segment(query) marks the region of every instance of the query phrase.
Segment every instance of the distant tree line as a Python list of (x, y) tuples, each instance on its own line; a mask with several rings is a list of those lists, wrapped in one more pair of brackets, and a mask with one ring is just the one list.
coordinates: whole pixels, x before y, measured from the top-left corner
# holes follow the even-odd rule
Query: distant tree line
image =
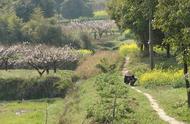
[(70, 19), (73, 18), (77, 18), (83, 16), (91, 16), (92, 14), (92, 10), (85, 4), (87, 3), (82, 0), (1, 0), (0, 3), (0, 15), (1, 13), (0, 22), (0, 43), (5, 44), (12, 44), (20, 42), (41, 43), (56, 45), (58, 46), (67, 44), (72, 45), (78, 47), (80, 47), (79, 43), (76, 40), (69, 36), (66, 36), (62, 29), (61, 25), (57, 21), (66, 18)]

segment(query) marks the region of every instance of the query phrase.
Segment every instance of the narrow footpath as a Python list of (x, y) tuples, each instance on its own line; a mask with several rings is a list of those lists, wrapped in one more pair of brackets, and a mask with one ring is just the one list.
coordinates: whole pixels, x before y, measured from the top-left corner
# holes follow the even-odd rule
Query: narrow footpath
[[(144, 94), (142, 95), (146, 96), (149, 101), (152, 108), (156, 111), (160, 118), (161, 119), (164, 121), (168, 122), (170, 124), (186, 124), (183, 122), (177, 121), (175, 118), (171, 117), (168, 115), (166, 113), (163, 109), (159, 107), (159, 105), (155, 99), (149, 94), (142, 91), (135, 87), (131, 87), (131, 88), (139, 93)], [(127, 71), (127, 68), (126, 68), (128, 64), (129, 60), (129, 58), (126, 58), (126, 61), (122, 72), (124, 76), (125, 71)]]

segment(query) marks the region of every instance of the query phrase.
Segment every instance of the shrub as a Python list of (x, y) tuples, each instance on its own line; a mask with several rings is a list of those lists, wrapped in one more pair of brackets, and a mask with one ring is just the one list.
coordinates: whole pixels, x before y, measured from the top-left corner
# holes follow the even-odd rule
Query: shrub
[(186, 84), (183, 84), (184, 80), (183, 79), (183, 74), (181, 70), (179, 71), (165, 71), (159, 70), (155, 70), (153, 71), (147, 72), (141, 75), (139, 79), (140, 84), (146, 87), (146, 88), (150, 87), (161, 86), (165, 86), (169, 85), (175, 87), (175, 88), (184, 86)]
[(128, 105), (129, 101), (127, 96), (128, 90), (124, 83), (122, 83), (120, 76), (119, 77), (118, 73), (108, 73), (98, 76), (95, 82), (96, 86), (96, 89), (100, 98), (100, 100), (95, 104), (91, 106), (88, 110), (87, 118), (93, 118), (96, 122), (105, 123), (111, 123), (118, 122), (122, 123), (122, 120), (127, 118), (127, 114), (132, 111), (131, 110)]
[(122, 44), (119, 48), (119, 53), (122, 57), (126, 57), (127, 55), (131, 53), (138, 52), (139, 51), (138, 46), (134, 43), (124, 43), (126, 44)]
[(86, 79), (93, 76), (98, 74), (101, 73), (101, 70), (96, 67), (96, 66), (101, 63), (99, 62), (103, 59), (107, 59), (109, 65), (115, 64), (119, 65), (120, 60), (120, 56), (116, 53), (118, 52), (104, 51), (102, 51), (98, 52), (91, 56), (86, 57), (80, 64), (76, 70), (75, 74), (79, 76), (81, 78)]
[[(12, 100), (31, 99), (35, 99), (44, 98), (51, 97), (49, 98), (56, 97), (64, 97), (65, 94), (68, 88), (72, 85), (71, 80), (71, 75), (72, 74), (68, 73), (67, 74), (62, 72), (58, 73), (61, 75), (54, 75), (41, 77), (35, 76), (31, 73), (34, 77), (27, 76), (22, 78), (21, 75), (16, 74), (15, 76), (10, 76), (11, 71), (6, 77), (5, 73), (3, 76), (5, 77), (0, 77), (0, 100)], [(22, 72), (18, 74), (21, 74), (25, 72)], [(27, 72), (26, 70), (25, 74)]]

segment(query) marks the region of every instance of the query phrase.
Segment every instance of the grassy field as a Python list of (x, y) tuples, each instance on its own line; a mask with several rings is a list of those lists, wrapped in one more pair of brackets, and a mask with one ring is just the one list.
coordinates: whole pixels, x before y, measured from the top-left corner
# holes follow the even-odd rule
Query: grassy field
[[(33, 78), (40, 77), (38, 73), (36, 73), (38, 72), (34, 70), (22, 69), (17, 69), (15, 70), (10, 70), (6, 71), (4, 70), (0, 70), (0, 78), (3, 79), (16, 78), (25, 79), (29, 79)], [(73, 71), (57, 70), (59, 71), (55, 74), (54, 72), (53, 74), (53, 70), (52, 72), (51, 70), (49, 75), (44, 74), (43, 77), (50, 76), (56, 76), (64, 78), (65, 77), (61, 77), (64, 75), (65, 76), (70, 76), (72, 72)]]
[[(46, 115), (47, 117), (47, 124), (57, 124), (61, 115), (63, 111), (62, 109), (65, 103), (63, 98), (42, 98), (44, 99), (29, 100), (25, 100), (5, 101), (6, 100), (0, 101), (0, 123), (3, 124), (41, 124), (45, 123), (46, 119)], [(10, 81), (10, 83), (14, 81), (16, 78), (19, 84), (19, 81), (25, 80), (26, 83), (31, 83), (31, 79), (33, 81), (40, 80), (45, 81), (45, 79), (52, 76), (55, 77), (60, 77), (62, 81), (63, 80), (69, 78), (67, 77), (71, 77), (72, 71), (61, 71), (61, 70), (56, 74), (55, 75), (52, 71), (48, 76), (46, 74), (42, 77), (41, 78), (35, 70), (13, 70), (5, 71), (1, 70), (0, 73), (0, 77), (1, 81)], [(0, 92), (2, 93), (4, 92), (2, 88), (1, 88)], [(12, 88), (7, 90), (12, 91)]]
[[(64, 113), (62, 116), (61, 121), (62, 123), (60, 124), (82, 124), (80, 123), (86, 124), (90, 124), (91, 120), (87, 119), (86, 118), (87, 112), (87, 108), (91, 105), (98, 100), (97, 92), (95, 89), (94, 82), (95, 78), (91, 78), (86, 81), (81, 81), (75, 89), (75, 91), (68, 95), (69, 96), (65, 99), (66, 103), (64, 109)], [(127, 119), (126, 120), (125, 119), (126, 123), (135, 124), (147, 124), (151, 123), (152, 124), (166, 124), (166, 123), (159, 119), (159, 118), (152, 109), (149, 104), (148, 100), (142, 95), (134, 91), (129, 89), (129, 98), (135, 100), (137, 104), (136, 104), (134, 108), (133, 107), (134, 112), (129, 114)]]
[(48, 99), (34, 100), (26, 101), (20, 102), (22, 101), (1, 102), (0, 105), (0, 120), (1, 124), (41, 124), (45, 123), (46, 119), (46, 108), (47, 110), (48, 115), (47, 118), (48, 124), (54, 124), (58, 123), (59, 118), (62, 112), (62, 109), (64, 104), (64, 100), (60, 98), (57, 98), (53, 99)]

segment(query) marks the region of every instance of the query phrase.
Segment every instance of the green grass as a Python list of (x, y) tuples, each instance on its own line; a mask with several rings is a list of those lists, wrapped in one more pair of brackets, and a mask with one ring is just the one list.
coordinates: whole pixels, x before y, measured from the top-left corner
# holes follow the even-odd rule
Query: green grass
[(160, 105), (170, 116), (174, 117), (179, 120), (183, 121), (187, 123), (190, 123), (190, 109), (188, 109), (187, 104), (187, 100), (186, 89), (184, 88), (178, 88), (176, 89), (168, 87), (158, 87), (160, 88), (148, 89), (140, 88), (146, 92), (150, 93), (157, 101)]
[(126, 121), (126, 123), (133, 124), (165, 124), (167, 123), (163, 121), (159, 119), (159, 118), (155, 111), (150, 107), (150, 103), (149, 102), (145, 96), (135, 91), (130, 88), (129, 89), (129, 94), (128, 94), (131, 99), (135, 99), (136, 103), (135, 107), (132, 109), (134, 109), (134, 113), (132, 113), (129, 115), (130, 119)]
[[(67, 124), (65, 123), (74, 124), (82, 124), (80, 123), (87, 124), (88, 124), (92, 121), (88, 119), (86, 119), (87, 109), (87, 108), (98, 100), (97, 92), (95, 88), (94, 83), (95, 77), (85, 81), (81, 81), (75, 89), (70, 95), (69, 94), (65, 100), (66, 102), (64, 109), (64, 113), (62, 114), (61, 121), (62, 123), (60, 124)], [(155, 124), (167, 124), (161, 120), (160, 120), (155, 111), (151, 108), (149, 103), (147, 99), (142, 95), (133, 90), (129, 90), (129, 98), (135, 100), (136, 105), (133, 107), (134, 113), (130, 113), (128, 119), (126, 119), (126, 123), (137, 124), (150, 124), (148, 123)]]
[(69, 93), (65, 100), (66, 102), (63, 110), (64, 112), (62, 115), (61, 120), (61, 124), (68, 124), (66, 123), (73, 124), (89, 124), (89, 121), (91, 120), (86, 119), (87, 112), (87, 108), (95, 102), (96, 102), (97, 96), (97, 94), (95, 89), (93, 83), (95, 79), (96, 78), (90, 78), (92, 79), (87, 79), (89, 80), (79, 82), (77, 85), (70, 94)]
[[(0, 70), (0, 78), (3, 79), (17, 78), (24, 79), (29, 79), (37, 77), (40, 77), (36, 70), (20, 69), (17, 69), (13, 70), (4, 71), (6, 70)], [(50, 70), (50, 74), (48, 76), (56, 76), (63, 77), (63, 75), (64, 75), (68, 76), (72, 74), (72, 71), (58, 70), (56, 74), (54, 74), (52, 70)], [(44, 77), (46, 77), (47, 76), (46, 72), (43, 76)]]
[[(21, 102), (19, 101), (5, 102), (1, 102), (0, 105), (0, 123), (3, 124), (42, 124), (45, 122), (46, 114), (46, 109), (48, 104), (48, 124), (56, 124), (58, 121), (61, 114), (64, 102), (64, 100), (60, 98), (54, 98), (56, 99), (52, 99), (46, 100), (47, 99), (37, 100), (33, 100)], [(23, 113), (19, 114), (15, 114), (20, 112), (23, 111)]]
[[(48, 123), (46, 124), (57, 124), (62, 113), (64, 104), (65, 104), (64, 99), (60, 98), (53, 98), (52, 99), (48, 99), (28, 100), (24, 100), (23, 102), (19, 101), (0, 101), (0, 123), (3, 124), (42, 124), (45, 122), (46, 118), (46, 108), (48, 112), (48, 119), (47, 117)], [(31, 82), (32, 79), (39, 78), (40, 80), (40, 76), (38, 74), (35, 70), (27, 70), (21, 69), (23, 70), (11, 70), (7, 71), (1, 70), (0, 73), (0, 78), (5, 80), (16, 79), (27, 80), (25, 81)], [(59, 77), (62, 79), (64, 79), (71, 76), (72, 72), (73, 71), (65, 71), (59, 70), (55, 75), (52, 70), (49, 76), (47, 76), (45, 73), (44, 75), (41, 79), (42, 80), (46, 79), (46, 77), (50, 76), (54, 76)]]

